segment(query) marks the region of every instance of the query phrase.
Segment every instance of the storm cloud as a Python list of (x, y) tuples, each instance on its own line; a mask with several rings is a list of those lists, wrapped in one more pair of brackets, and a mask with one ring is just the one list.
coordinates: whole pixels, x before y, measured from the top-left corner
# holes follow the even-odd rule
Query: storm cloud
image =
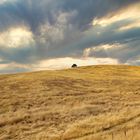
[[(110, 58), (115, 60), (120, 63), (129, 64), (134, 64), (139, 65), (140, 55), (140, 45), (140, 15), (136, 14), (140, 5), (140, 0), (116, 0), (85, 0), (24, 0), (6, 0), (0, 3), (0, 63), (0, 68), (3, 68), (1, 71), (8, 71), (7, 68), (8, 65), (17, 64), (21, 67), (20, 68), (16, 66), (15, 69), (19, 69), (22, 71), (26, 71), (31, 70), (34, 65), (38, 65), (42, 61), (46, 61), (52, 59), (62, 58), (71, 57), (69, 58), (83, 59), (84, 53), (88, 48), (90, 50), (89, 54), (85, 57), (100, 58)], [(101, 46), (107, 45), (111, 47), (112, 43), (114, 48), (104, 50)], [(4, 68), (1, 65), (6, 64)], [(21, 66), (21, 65), (27, 66), (27, 68)], [(131, 11), (132, 15), (128, 13)], [(116, 46), (120, 46), (117, 49)], [(13, 67), (12, 71), (14, 71)]]

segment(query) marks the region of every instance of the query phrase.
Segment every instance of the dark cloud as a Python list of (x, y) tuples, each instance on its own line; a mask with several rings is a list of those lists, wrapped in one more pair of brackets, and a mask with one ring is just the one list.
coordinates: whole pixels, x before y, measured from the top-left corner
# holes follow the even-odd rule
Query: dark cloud
[(0, 22), (0, 29), (4, 29), (12, 26), (16, 26), (20, 24), (26, 24), (32, 29), (30, 30), (36, 31), (40, 25), (41, 24), (42, 24), (47, 20), (50, 24), (54, 24), (56, 21), (56, 17), (59, 11), (68, 12), (75, 11), (73, 10), (77, 11), (77, 16), (73, 17), (70, 21), (74, 24), (78, 24), (79, 27), (85, 26), (90, 23), (93, 18), (96, 17), (100, 17), (106, 15), (107, 13), (115, 11), (130, 4), (135, 4), (133, 3), (140, 1), (138, 0), (122, 0), (124, 1), (118, 0), (108, 0), (104, 1), (100, 0), (72, 0), (60, 0), (62, 1), (54, 0), (40, 0), (42, 1), (34, 0), (17, 0), (13, 2), (12, 1), (4, 3), (5, 4), (0, 5), (0, 19), (2, 19)]
[[(78, 57), (83, 54), (83, 50), (89, 47), (97, 46), (103, 44), (111, 44), (116, 43), (123, 44), (127, 44), (123, 49), (118, 51), (124, 52), (116, 56), (110, 54), (110, 57), (116, 58), (125, 63), (128, 59), (133, 58), (138, 55), (139, 49), (138, 50), (139, 44), (134, 44), (135, 40), (140, 40), (140, 28), (136, 28), (130, 29), (123, 31), (117, 31), (116, 29), (129, 23), (132, 23), (133, 21), (129, 19), (116, 22), (106, 27), (96, 26), (91, 26), (92, 19), (99, 17), (104, 17), (109, 14), (117, 14), (118, 9), (125, 9), (126, 6), (139, 2), (139, 0), (104, 0), (60, 0), (62, 1), (54, 0), (18, 0), (14, 1), (8, 1), (0, 5), (0, 33), (8, 31), (9, 28), (15, 28), (21, 26), (26, 26), (27, 28), (33, 35), (34, 44), (17, 48), (9, 48), (4, 46), (0, 46), (0, 57), (3, 61), (0, 62), (0, 64), (11, 62), (15, 62), (20, 64), (32, 64), (44, 59), (69, 56), (72, 57)], [(96, 57), (107, 57), (107, 56), (102, 49), (99, 53), (95, 54)], [(126, 51), (128, 50), (132, 50), (132, 47), (134, 51)], [(97, 35), (98, 31), (101, 34)], [(109, 53), (113, 54), (113, 51)], [(124, 57), (120, 56), (123, 54)], [(87, 32), (87, 34), (84, 33)], [(5, 42), (6, 45), (6, 39)]]
[(74, 18), (73, 23), (77, 25), (81, 28), (83, 29), (87, 27), (88, 27), (89, 23), (96, 17), (101, 17), (106, 15), (106, 14), (114, 12), (122, 8), (126, 8), (124, 7), (127, 6), (131, 4), (133, 4), (139, 1), (140, 0), (133, 0), (135, 1), (129, 0), (104, 0), (106, 1), (100, 0), (68, 0), (64, 2), (64, 4), (63, 8), (67, 11), (75, 10), (78, 11), (78, 15)]

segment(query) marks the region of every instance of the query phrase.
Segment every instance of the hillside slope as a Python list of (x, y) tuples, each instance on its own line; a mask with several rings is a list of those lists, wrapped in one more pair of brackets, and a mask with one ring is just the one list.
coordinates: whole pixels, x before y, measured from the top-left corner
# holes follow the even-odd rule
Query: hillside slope
[(139, 132), (140, 128), (140, 67), (128, 66), (91, 66), (87, 67), (83, 67), (74, 69), (55, 71), (46, 71), (22, 74), (4, 75), (0, 75), (0, 140), (6, 140), (10, 139), (19, 140), (139, 140), (140, 136)]

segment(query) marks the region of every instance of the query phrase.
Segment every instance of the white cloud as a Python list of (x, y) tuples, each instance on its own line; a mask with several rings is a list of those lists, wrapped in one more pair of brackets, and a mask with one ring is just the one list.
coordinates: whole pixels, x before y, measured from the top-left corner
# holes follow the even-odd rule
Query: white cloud
[(103, 51), (107, 54), (105, 55), (109, 55), (109, 52), (116, 49), (117, 50), (122, 48), (124, 46), (120, 46), (122, 45), (115, 43), (117, 44), (105, 44), (94, 47), (86, 48), (83, 53), (84, 58), (85, 57), (88, 57), (92, 55), (92, 56), (97, 55), (95, 54), (101, 51)]
[(136, 39), (137, 40), (128, 40), (128, 42), (122, 43), (106, 44), (99, 45), (94, 47), (90, 47), (84, 50), (83, 52), (83, 56), (85, 57), (89, 57), (104, 58), (108, 58), (117, 59), (119, 63), (139, 65), (140, 63), (138, 62), (140, 58), (140, 54), (139, 53), (140, 49), (139, 45), (140, 41)]
[(0, 4), (3, 4), (7, 2), (15, 2), (17, 0), (0, 0)]
[[(132, 5), (124, 9), (120, 9), (119, 11), (109, 14), (106, 16), (102, 18), (96, 18), (94, 19), (92, 25), (93, 23), (93, 26), (99, 25), (104, 27), (112, 24), (119, 21), (126, 20), (131, 20), (133, 23), (134, 24), (130, 23), (131, 27), (131, 28), (136, 26), (134, 25), (137, 25), (139, 28), (140, 26), (140, 15), (139, 13), (140, 3), (136, 3), (138, 4)], [(126, 25), (126, 26), (130, 26), (128, 25), (130, 24)], [(132, 26), (133, 24), (134, 26)]]
[(108, 58), (95, 58), (91, 57), (83, 58), (73, 58), (68, 57), (64, 58), (60, 58), (45, 60), (41, 61), (37, 64), (36, 65), (32, 65), (32, 69), (36, 71), (37, 70), (53, 70), (60, 69), (71, 68), (72, 64), (74, 64), (74, 63), (78, 65), (79, 66), (97, 65), (102, 64), (118, 64), (118, 61), (116, 59)]
[[(0, 74), (15, 73), (19, 72), (32, 71), (29, 65), (20, 64), (18, 63), (10, 62), (8, 63), (0, 63)], [(1, 62), (4, 62), (2, 61), (4, 60), (0, 59)]]
[(15, 48), (23, 46), (29, 46), (29, 45), (34, 43), (33, 36), (33, 34), (28, 30), (24, 27), (19, 27), (15, 28), (11, 28), (4, 32), (1, 32), (0, 35), (0, 47), (3, 46), (1, 47), (6, 47)]

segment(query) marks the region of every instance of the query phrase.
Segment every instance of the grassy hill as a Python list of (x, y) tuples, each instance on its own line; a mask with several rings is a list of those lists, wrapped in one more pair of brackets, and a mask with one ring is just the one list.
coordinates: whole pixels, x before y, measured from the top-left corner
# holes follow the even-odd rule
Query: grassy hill
[(30, 73), (3, 75), (0, 76), (0, 140), (10, 140), (8, 139), (17, 140), (140, 140), (140, 133), (139, 135), (140, 127), (140, 67), (128, 66), (91, 66), (87, 67), (84, 67), (73, 69), (54, 71), (46, 71)]

